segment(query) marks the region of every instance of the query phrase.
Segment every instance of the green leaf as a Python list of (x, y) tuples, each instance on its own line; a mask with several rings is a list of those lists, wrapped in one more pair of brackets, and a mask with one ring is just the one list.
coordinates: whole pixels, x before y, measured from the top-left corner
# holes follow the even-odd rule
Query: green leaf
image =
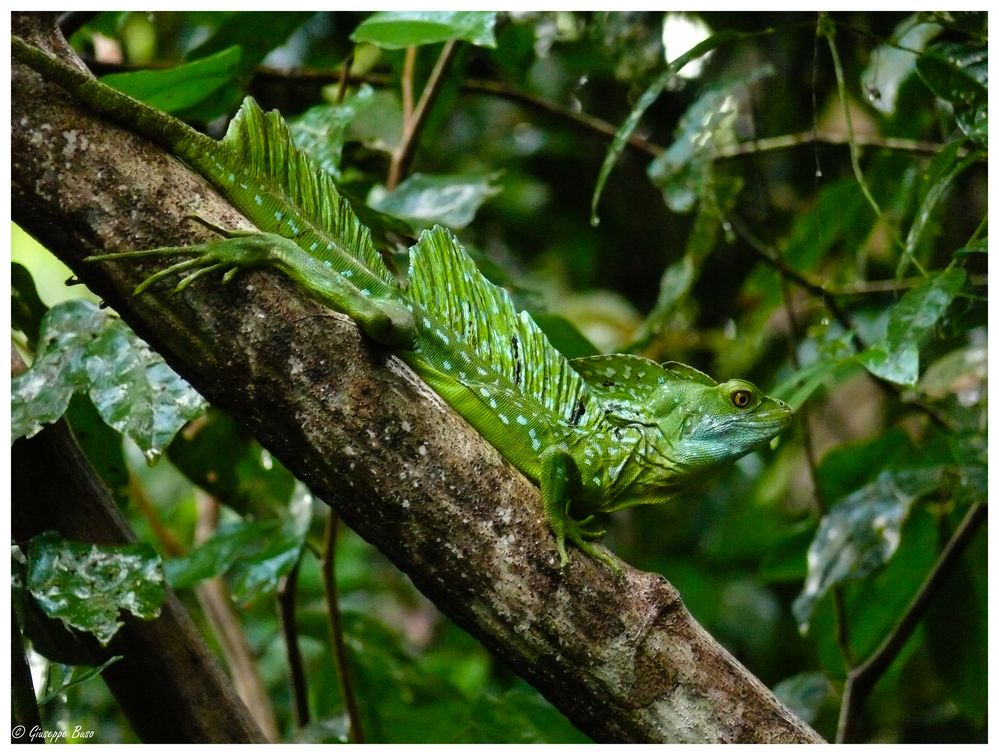
[(986, 46), (947, 41), (934, 44), (921, 55), (917, 63), (917, 71), (929, 87), (938, 97), (952, 103), (957, 111), (988, 103), (988, 50)]
[(822, 672), (805, 672), (783, 680), (773, 688), (773, 693), (803, 720), (807, 723), (814, 724), (823, 705), (834, 697), (834, 691), (827, 677)]
[(737, 143), (736, 127), (740, 112), (740, 101), (746, 100), (746, 90), (760, 79), (774, 75), (775, 71), (769, 64), (765, 64), (744, 75), (710, 86), (688, 109), (680, 119), (672, 144), (650, 164), (647, 173), (651, 182), (661, 189), (664, 200), (670, 209), (678, 213), (687, 213), (705, 190), (705, 173), (709, 168), (714, 153), (720, 149)]
[(325, 170), (335, 178), (340, 179), (340, 161), (348, 127), (355, 119), (358, 114), (372, 105), (375, 93), (373, 88), (365, 83), (357, 92), (345, 98), (342, 103), (335, 105), (318, 105), (311, 108), (290, 123), (291, 132), (297, 146), (305, 151)]
[(28, 565), (26, 587), (47, 615), (62, 620), (66, 625), (92, 634), (105, 647), (123, 623), (117, 619), (123, 609), (140, 619), (150, 620), (158, 616), (166, 597), (161, 561), (152, 547), (147, 544), (108, 546), (69, 542), (53, 531), (32, 538), (28, 545)]
[(288, 508), (290, 516), (284, 521), (273, 519), (257, 522), (242, 521), (219, 529), (211, 538), (184, 556), (166, 561), (165, 570), (169, 584), (176, 589), (192, 587), (203, 580), (228, 573), (232, 577), (231, 589), (234, 599), (241, 605), (253, 604), (260, 596), (275, 592), (282, 578), (288, 574), (301, 555), (312, 514), (313, 498), (306, 488), (300, 484)]
[(164, 565), (164, 569), (167, 581), (173, 589), (182, 589), (191, 587), (206, 579), (224, 574), (246, 553), (256, 547), (258, 543), (272, 536), (279, 526), (278, 520), (267, 520), (260, 522), (248, 522), (244, 521), (220, 527), (212, 537), (183, 556), (167, 560)]
[(986, 103), (981, 103), (966, 110), (956, 112), (956, 122), (967, 137), (986, 149), (988, 145), (988, 108)]
[(874, 375), (901, 385), (914, 386), (919, 378), (919, 344), (945, 313), (964, 282), (966, 276), (962, 268), (952, 268), (926, 280), (922, 285), (907, 292), (891, 310), (885, 338), (858, 355), (860, 362)]
[(110, 74), (102, 78), (102, 82), (170, 114), (188, 109), (212, 97), (239, 72), (242, 52), (240, 46), (234, 45), (207, 57), (167, 69), (146, 70), (124, 73)]
[(58, 684), (48, 686), (45, 692), (38, 700), (38, 706), (44, 706), (58, 699), (69, 689), (84, 683), (98, 676), (109, 667), (125, 657), (121, 655), (115, 655), (97, 667), (79, 666), (74, 666), (68, 676), (60, 680)]
[(357, 141), (369, 149), (391, 154), (401, 141), (403, 117), (401, 103), (397, 94), (392, 91), (380, 90), (373, 93), (367, 106), (358, 110), (347, 126), (345, 141)]
[(952, 182), (965, 170), (977, 161), (978, 155), (973, 153), (958, 161), (962, 145), (960, 139), (949, 143), (933, 159), (922, 177), (920, 189), (920, 204), (905, 241), (905, 245), (896, 270), (896, 276), (902, 276), (915, 256), (924, 239), (935, 210), (947, 195)]
[(201, 101), (177, 114), (181, 119), (194, 122), (207, 123), (220, 116), (229, 114), (239, 105), (244, 96), (253, 72), (273, 49), (285, 43), (290, 34), (315, 14), (305, 11), (260, 12), (256, 11), (240, 11), (228, 14), (216, 31), (204, 42), (185, 55), (186, 60), (198, 59), (213, 55), (233, 46), (238, 46), (241, 52), (240, 60), (233, 76), (215, 91), (214, 95)]
[(416, 229), (426, 229), (438, 224), (455, 229), (462, 229), (472, 221), (478, 208), (488, 199), (501, 191), (494, 183), (498, 178), (497, 172), (486, 176), (452, 175), (429, 175), (414, 173), (390, 192), (381, 187), (375, 187), (368, 197), (368, 204), (377, 210), (406, 220)]
[(591, 202), (591, 225), (599, 225), (599, 218), (597, 208), (601, 194), (612, 169), (645, 112), (655, 101), (666, 87), (686, 64), (721, 46), (741, 40), (772, 33), (770, 28), (746, 33), (729, 30), (723, 30), (696, 45), (682, 55), (670, 62), (667, 67), (643, 93), (638, 100), (626, 119), (618, 129), (615, 134), (607, 154), (601, 166)]
[(703, 200), (700, 205), (682, 258), (668, 266), (661, 276), (657, 301), (641, 326), (635, 338), (635, 345), (643, 345), (651, 338), (667, 329), (673, 316), (699, 277), (705, 261), (715, 247), (726, 216), (734, 205), (743, 182), (737, 180), (720, 182), (702, 175), (698, 180), (707, 179), (698, 189), (698, 194), (703, 193)]
[(74, 392), (86, 390), (105, 423), (134, 439), (149, 460), (157, 458), (183, 424), (202, 413), (205, 405), (203, 399), (121, 321), (108, 315), (88, 301), (74, 300), (54, 306), (41, 322), (39, 351), (30, 369), (12, 381), (12, 438), (31, 437), (45, 425), (59, 419), (65, 411)]
[(314, 508), (314, 498), (305, 486), (299, 482), (288, 508), (289, 517), (285, 520), (277, 534), (266, 543), (263, 548), (239, 560), (231, 572), (231, 588), (235, 601), (241, 605), (251, 605), (263, 596), (274, 594), (284, 578), (301, 558)]
[(38, 340), (41, 321), (48, 309), (38, 295), (33, 279), (29, 270), (19, 263), (11, 262), (11, 323), (13, 327), (21, 331), (28, 337), (29, 343), (34, 344)]
[(497, 14), (492, 12), (449, 11), (386, 11), (374, 13), (358, 26), (349, 38), (356, 43), (369, 42), (385, 49), (402, 49), (406, 47), (438, 43), (454, 39), (466, 41), (479, 46), (496, 47), (494, 28)]
[(808, 573), (802, 593), (794, 600), (793, 611), (803, 633), (807, 632), (812, 614), (817, 603), (833, 586), (849, 580), (857, 580), (869, 574), (889, 560), (899, 545), (902, 527), (915, 500), (935, 488), (939, 484), (941, 473), (939, 468), (915, 469), (883, 472), (876, 481), (857, 490), (834, 506), (822, 520), (808, 553)]
[(70, 401), (65, 416), (76, 439), (90, 464), (109, 488), (112, 496), (118, 505), (124, 508), (129, 500), (128, 484), (130, 475), (125, 460), (121, 434), (107, 424), (100, 415), (90, 398), (82, 393), (76, 393)]
[(538, 744), (559, 743), (563, 744), (590, 743), (589, 739), (573, 726), (537, 692), (524, 684), (501, 693), (482, 696), (470, 710), (466, 720), (468, 726), (457, 741), (472, 743)]

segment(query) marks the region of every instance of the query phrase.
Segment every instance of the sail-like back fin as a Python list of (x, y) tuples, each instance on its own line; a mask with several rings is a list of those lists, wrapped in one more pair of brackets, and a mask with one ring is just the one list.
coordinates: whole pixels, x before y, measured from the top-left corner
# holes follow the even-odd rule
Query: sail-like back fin
[[(237, 165), (256, 186), (285, 199), (305, 221), (309, 223), (340, 252), (347, 254), (385, 282), (391, 283), (393, 279), (374, 246), (368, 229), (360, 223), (347, 200), (337, 189), (331, 176), (319, 166), (307, 153), (296, 146), (288, 127), (277, 111), (265, 113), (251, 97), (247, 97), (231, 122), (224, 138), (219, 144), (223, 164)], [(330, 251), (321, 247), (310, 252), (320, 259), (330, 259)]]
[(567, 425), (588, 426), (595, 424), (600, 415), (599, 405), (590, 394), (584, 381), (571, 367), (567, 359), (550, 344), (546, 336), (526, 312), (517, 312), (508, 293), (483, 277), (470, 257), (451, 232), (438, 226), (423, 233), (411, 252), (408, 296), (448, 329), (485, 364), (514, 384), (522, 395), (534, 398), (541, 407)]

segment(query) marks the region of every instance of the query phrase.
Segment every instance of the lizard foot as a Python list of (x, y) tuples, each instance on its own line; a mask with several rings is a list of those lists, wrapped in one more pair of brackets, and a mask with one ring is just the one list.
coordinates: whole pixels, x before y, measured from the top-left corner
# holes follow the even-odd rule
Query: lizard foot
[(215, 227), (200, 219), (198, 221), (225, 235), (223, 239), (206, 243), (177, 247), (162, 247), (144, 250), (120, 252), (90, 256), (84, 259), (88, 262), (143, 258), (150, 257), (187, 256), (191, 258), (172, 265), (149, 276), (135, 288), (134, 294), (138, 295), (160, 281), (175, 275), (182, 276), (174, 288), (174, 292), (180, 292), (202, 276), (218, 271), (225, 271), (221, 281), (227, 284), (240, 269), (273, 264), (275, 247), (288, 243), (281, 237), (266, 233), (227, 231)]

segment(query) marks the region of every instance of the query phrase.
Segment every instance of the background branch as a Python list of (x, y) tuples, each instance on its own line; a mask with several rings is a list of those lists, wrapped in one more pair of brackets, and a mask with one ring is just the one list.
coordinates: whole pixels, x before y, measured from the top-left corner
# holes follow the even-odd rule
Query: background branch
[[(511, 468), (500, 455), (395, 358), (362, 339), (353, 323), (300, 295), (286, 279), (264, 271), (245, 274), (225, 288), (209, 281), (174, 297), (161, 290), (135, 299), (130, 290), (154, 268), (146, 264), (93, 265), (80, 262), (90, 252), (193, 242), (209, 233), (183, 219), (194, 213), (220, 226), (245, 227), (245, 221), (184, 166), (136, 137), (90, 116), (23, 66), (13, 66), (12, 191), (15, 220), (56, 253), (211, 401), (234, 416), (355, 530), (385, 553), (437, 606), (537, 688), (582, 730), (598, 741), (731, 741), (816, 742), (821, 740), (695, 622), (663, 577), (626, 568), (621, 578), (576, 552), (569, 567), (560, 571), (537, 489)], [(37, 137), (72, 130), (86, 147), (67, 155), (63, 139)], [(35, 39), (61, 51), (68, 52), (54, 40)]]
[(970, 508), (940, 555), (932, 570), (915, 595), (897, 624), (870, 657), (864, 663), (848, 672), (842, 701), (836, 741), (841, 744), (855, 740), (860, 708), (873, 687), (895, 659), (925, 614), (930, 602), (954, 567), (967, 546), (987, 518), (987, 505), (977, 502)]

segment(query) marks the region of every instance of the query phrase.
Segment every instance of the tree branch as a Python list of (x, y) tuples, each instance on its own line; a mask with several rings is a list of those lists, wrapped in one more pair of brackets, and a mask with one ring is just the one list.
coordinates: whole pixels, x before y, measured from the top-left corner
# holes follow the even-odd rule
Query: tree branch
[(87, 264), (80, 261), (91, 252), (190, 243), (209, 234), (184, 218), (195, 213), (220, 226), (239, 227), (247, 223), (197, 176), (143, 140), (94, 118), (21, 65), (13, 66), (13, 203), (15, 220), (64, 260), (208, 399), (230, 413), (355, 530), (385, 553), (438, 607), (537, 688), (581, 729), (598, 741), (820, 742), (818, 735), (796, 717), (691, 618), (675, 589), (660, 576), (625, 568), (621, 578), (576, 551), (568, 568), (559, 569), (552, 537), (545, 522), (538, 491), (396, 358), (362, 338), (352, 322), (298, 293), (290, 282), (266, 270), (244, 274), (225, 287), (206, 281), (175, 297), (160, 290), (135, 298), (130, 290), (153, 269), (148, 263)]

